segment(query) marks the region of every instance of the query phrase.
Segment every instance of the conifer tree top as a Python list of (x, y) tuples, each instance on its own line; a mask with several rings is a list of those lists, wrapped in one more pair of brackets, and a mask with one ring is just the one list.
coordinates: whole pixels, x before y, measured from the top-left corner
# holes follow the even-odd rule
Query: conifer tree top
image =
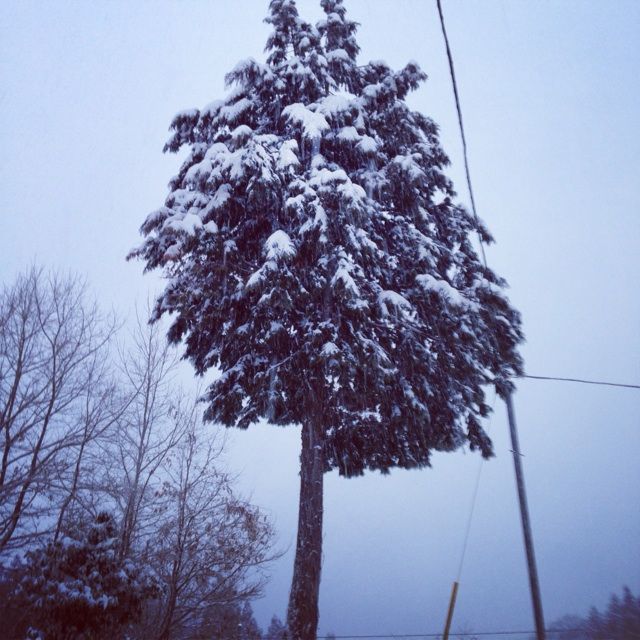
[(237, 65), (225, 78), (232, 89), (225, 99), (176, 115), (166, 149), (174, 152), (185, 146), (191, 151), (171, 184), (165, 205), (148, 216), (141, 229), (146, 240), (131, 255), (144, 259), (147, 269), (163, 268), (168, 283), (156, 306), (156, 317), (173, 313), (169, 339), (184, 342), (187, 356), (199, 374), (217, 366), (222, 374), (206, 391), (207, 419), (243, 428), (263, 418), (277, 425), (322, 420), (326, 467), (350, 476), (365, 470), (428, 465), (431, 450), (452, 450), (465, 444), (490, 456), (491, 444), (480, 424), (489, 411), (484, 390), (491, 383), (503, 394), (522, 365), (516, 348), (522, 339), (519, 316), (504, 295), (505, 282), (481, 264), (471, 239), (477, 231), (488, 242), (490, 234), (456, 201), (453, 186), (443, 171), (449, 162), (439, 143), (437, 126), (430, 118), (409, 109), (404, 98), (427, 77), (415, 62), (396, 72), (380, 61), (357, 65), (356, 23), (348, 20), (342, 0), (320, 0), (326, 17), (314, 27), (300, 18), (294, 0), (271, 0), (267, 20), (274, 28), (267, 42), (266, 64), (249, 59)]

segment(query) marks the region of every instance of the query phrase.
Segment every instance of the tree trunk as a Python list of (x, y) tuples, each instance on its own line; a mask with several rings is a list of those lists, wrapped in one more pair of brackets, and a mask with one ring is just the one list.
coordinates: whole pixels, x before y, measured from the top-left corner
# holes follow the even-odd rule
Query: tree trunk
[(167, 600), (166, 608), (160, 625), (160, 630), (157, 636), (158, 640), (170, 640), (171, 634), (171, 628), (177, 600), (177, 596), (174, 583), (169, 586), (169, 594)]
[(85, 431), (78, 454), (74, 471), (72, 485), (67, 496), (64, 500), (59, 513), (53, 539), (54, 543), (57, 542), (61, 532), (64, 519), (67, 509), (76, 498), (84, 450), (87, 442), (87, 429), (85, 425)]
[(292, 640), (315, 640), (319, 615), (318, 606), (321, 566), (322, 544), (323, 490), (324, 455), (323, 450), (323, 432), (321, 419), (316, 418), (303, 424), (302, 431), (301, 472), (298, 532), (293, 577), (287, 617), (288, 629)]

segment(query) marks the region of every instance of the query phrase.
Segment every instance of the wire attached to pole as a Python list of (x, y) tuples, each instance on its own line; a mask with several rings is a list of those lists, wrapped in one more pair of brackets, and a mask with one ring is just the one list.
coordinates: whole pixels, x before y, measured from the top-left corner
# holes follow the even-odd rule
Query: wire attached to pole
[[(509, 417), (509, 421), (514, 453), (515, 468), (528, 568), (536, 629), (537, 640), (545, 640), (545, 633), (540, 591), (533, 549), (533, 545), (524, 485), (524, 480), (520, 462), (514, 411), (511, 392), (505, 398)], [(436, 0), (441, 26), (446, 48), (454, 94), (462, 142), (465, 170), (470, 199), (477, 230), (483, 262), (486, 272), (487, 264), (483, 241), (481, 224), (476, 209), (471, 182), (466, 141), (459, 96), (455, 74), (452, 54), (447, 35), (442, 7), (441, 0)], [(445, 635), (448, 635), (457, 591), (457, 582), (455, 582), (448, 615)]]

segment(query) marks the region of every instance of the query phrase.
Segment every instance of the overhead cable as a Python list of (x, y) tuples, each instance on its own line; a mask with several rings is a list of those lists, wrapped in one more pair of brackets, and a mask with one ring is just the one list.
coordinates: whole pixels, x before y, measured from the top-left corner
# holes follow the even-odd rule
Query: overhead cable
[(618, 383), (606, 381), (599, 381), (583, 379), (564, 377), (543, 376), (523, 374), (517, 377), (523, 378), (541, 380), (571, 382), (585, 384), (605, 386), (624, 388), (640, 389), (640, 385), (634, 384)]

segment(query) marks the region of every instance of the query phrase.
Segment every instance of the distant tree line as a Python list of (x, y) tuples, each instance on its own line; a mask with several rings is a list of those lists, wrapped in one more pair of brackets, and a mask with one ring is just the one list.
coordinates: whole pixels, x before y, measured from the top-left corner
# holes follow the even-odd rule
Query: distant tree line
[(224, 442), (211, 428), (204, 434), (198, 405), (177, 387), (175, 379), (177, 359), (158, 327), (140, 319), (128, 338), (121, 338), (117, 322), (92, 303), (83, 280), (34, 267), (0, 289), (0, 615), (3, 638), (61, 639), (92, 638), (170, 639), (195, 637), (252, 639), (262, 637), (251, 612), (250, 600), (259, 595), (266, 579), (265, 566), (272, 557), (273, 528), (263, 513), (234, 493), (232, 478), (223, 471), (220, 458)]
[(612, 594), (606, 609), (601, 612), (596, 607), (592, 607), (586, 618), (573, 615), (564, 616), (549, 626), (555, 631), (549, 634), (549, 640), (628, 640), (640, 638), (640, 597), (635, 596), (629, 588), (625, 586), (621, 595)]

